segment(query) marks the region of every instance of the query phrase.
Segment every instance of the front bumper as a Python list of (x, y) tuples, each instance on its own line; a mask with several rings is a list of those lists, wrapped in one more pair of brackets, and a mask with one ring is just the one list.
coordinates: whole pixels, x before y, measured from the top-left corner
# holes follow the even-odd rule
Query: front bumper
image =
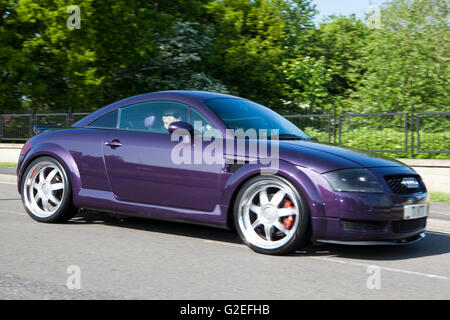
[[(392, 192), (388, 185), (384, 184), (384, 193), (372, 194), (337, 192), (331, 189), (325, 181), (321, 181), (321, 177), (316, 177), (316, 182), (319, 186), (323, 201), (322, 206), (323, 210), (321, 215), (312, 216), (311, 220), (313, 233), (312, 240), (346, 244), (398, 244), (409, 243), (421, 239), (420, 235), (425, 231), (427, 217), (423, 218), (407, 220), (404, 219), (404, 205), (427, 203), (428, 197), (427, 191), (410, 194), (397, 194)], [(380, 181), (384, 181), (383, 176), (387, 174), (416, 174), (412, 169), (405, 167), (398, 168), (376, 168), (370, 169)]]
[(349, 241), (353, 242), (368, 241), (392, 241), (396, 243), (405, 240), (410, 240), (417, 237), (425, 231), (427, 218), (423, 218), (411, 220), (393, 220), (377, 221), (369, 220), (363, 221), (351, 220), (346, 220), (338, 218), (312, 218), (313, 240), (332, 241)]

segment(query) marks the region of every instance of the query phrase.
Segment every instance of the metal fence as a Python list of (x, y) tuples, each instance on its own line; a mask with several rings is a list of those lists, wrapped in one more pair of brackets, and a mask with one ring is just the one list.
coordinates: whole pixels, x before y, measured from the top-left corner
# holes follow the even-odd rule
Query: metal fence
[(360, 147), (364, 144), (364, 149), (373, 152), (407, 153), (408, 149), (408, 113), (368, 113), (366, 114), (343, 114), (339, 115), (338, 128), (338, 143), (351, 146)]
[(450, 153), (450, 112), (418, 113), (360, 113), (333, 115), (326, 114), (314, 115), (289, 115), (285, 117), (302, 129), (308, 135), (317, 137), (319, 141), (327, 141), (373, 152), (394, 153), (409, 153), (409, 157), (414, 157), (414, 153)]
[[(433, 113), (418, 113), (416, 118), (417, 150), (418, 153), (450, 153), (450, 112), (435, 112)], [(445, 150), (436, 150), (436, 144), (442, 144)]]
[(316, 115), (285, 115), (284, 117), (291, 121), (295, 125), (300, 128), (315, 128), (319, 132), (325, 133), (326, 137), (323, 136), (317, 137), (319, 140), (331, 142), (332, 134), (332, 124), (331, 115), (325, 114), (320, 114)]
[[(450, 112), (417, 113), (411, 112), (409, 113), (377, 113), (327, 114), (295, 115), (297, 114), (284, 115), (288, 119), (310, 136), (316, 137), (319, 141), (349, 146), (374, 152), (397, 153), (409, 153), (412, 158), (415, 153), (450, 153)], [(85, 112), (75, 113), (67, 113), (6, 114), (0, 114), (0, 141), (24, 141), (33, 136), (33, 127), (37, 125), (56, 125), (60, 127), (68, 127), (90, 113)]]

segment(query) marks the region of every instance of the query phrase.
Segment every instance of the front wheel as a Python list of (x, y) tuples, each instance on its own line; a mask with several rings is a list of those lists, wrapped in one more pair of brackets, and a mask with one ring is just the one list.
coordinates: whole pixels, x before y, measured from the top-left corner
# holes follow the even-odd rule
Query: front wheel
[(258, 176), (245, 183), (237, 195), (234, 207), (234, 220), (236, 228), (241, 238), (245, 244), (255, 251), (263, 254), (282, 255), (288, 254), (305, 245), (310, 238), (309, 229), (309, 215), (306, 203), (297, 189), (287, 180), (278, 176)]
[(24, 173), (24, 177), (22, 181), (21, 189), (22, 201), (27, 212), (32, 218), (40, 222), (64, 222), (70, 219), (76, 214), (77, 210), (72, 203), (72, 190), (69, 178), (64, 168), (58, 161), (53, 158), (45, 156), (37, 158), (30, 163)]

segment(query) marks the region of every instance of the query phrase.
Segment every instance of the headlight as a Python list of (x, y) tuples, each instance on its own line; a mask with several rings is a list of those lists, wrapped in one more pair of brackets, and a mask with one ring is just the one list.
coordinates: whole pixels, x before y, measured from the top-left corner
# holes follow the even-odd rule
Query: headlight
[(377, 178), (367, 169), (346, 169), (329, 172), (322, 175), (329, 181), (329, 182), (334, 190), (340, 192), (352, 192), (375, 193), (384, 193), (383, 189)]

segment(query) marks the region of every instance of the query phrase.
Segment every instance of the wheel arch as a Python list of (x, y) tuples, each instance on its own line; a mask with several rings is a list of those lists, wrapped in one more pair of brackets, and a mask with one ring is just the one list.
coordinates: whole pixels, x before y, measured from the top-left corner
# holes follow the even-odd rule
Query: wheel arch
[(72, 198), (75, 205), (76, 195), (81, 188), (81, 179), (78, 167), (74, 159), (69, 151), (57, 144), (51, 143), (43, 143), (31, 149), (26, 156), (19, 171), (18, 180), (18, 190), (21, 195), (21, 187), (24, 176), (25, 171), (32, 161), (40, 157), (44, 157), (45, 156), (53, 158), (59, 162), (63, 167), (67, 174), (71, 185), (72, 191)]
[[(295, 187), (303, 197), (308, 210), (311, 216), (318, 216), (323, 214), (322, 199), (321, 195), (315, 184), (313, 182), (304, 172), (296, 168), (295, 166), (288, 162), (280, 160), (280, 167), (274, 175), (285, 179)], [(234, 219), (233, 217), (234, 203), (239, 192), (247, 181), (257, 176), (261, 176), (261, 167), (246, 165), (237, 170), (229, 179), (224, 189), (225, 191), (222, 200), (227, 207), (227, 212), (226, 223), (228, 228), (234, 229)], [(296, 171), (293, 171), (293, 167)]]

